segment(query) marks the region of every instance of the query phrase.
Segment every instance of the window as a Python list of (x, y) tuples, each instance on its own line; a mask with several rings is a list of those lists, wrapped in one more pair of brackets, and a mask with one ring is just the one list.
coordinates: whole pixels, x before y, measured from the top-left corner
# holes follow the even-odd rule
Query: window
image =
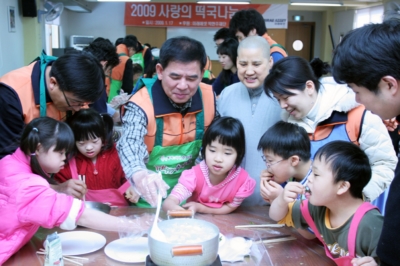
[(355, 11), (354, 24), (353, 29), (358, 28), (371, 23), (382, 23), (383, 19), (384, 11), (384, 7), (382, 6), (378, 6), (374, 7), (361, 9)]

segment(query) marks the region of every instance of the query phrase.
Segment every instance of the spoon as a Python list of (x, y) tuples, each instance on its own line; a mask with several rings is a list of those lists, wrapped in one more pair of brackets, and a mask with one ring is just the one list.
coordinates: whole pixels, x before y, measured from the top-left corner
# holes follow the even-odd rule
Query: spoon
[(157, 225), (160, 211), (161, 207), (162, 200), (162, 196), (160, 192), (158, 190), (157, 199), (157, 206), (156, 213), (153, 224), (150, 234), (151, 237), (160, 241), (166, 242), (166, 238), (165, 235)]

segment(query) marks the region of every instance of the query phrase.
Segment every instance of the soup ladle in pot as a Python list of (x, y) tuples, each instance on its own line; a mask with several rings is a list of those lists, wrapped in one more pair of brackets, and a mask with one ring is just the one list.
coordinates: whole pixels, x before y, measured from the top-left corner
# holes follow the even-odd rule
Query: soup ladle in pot
[(161, 207), (162, 200), (162, 196), (160, 192), (158, 190), (157, 199), (157, 206), (156, 213), (151, 231), (150, 230), (150, 235), (151, 237), (160, 241), (166, 242), (166, 237), (165, 235), (158, 226), (158, 220)]

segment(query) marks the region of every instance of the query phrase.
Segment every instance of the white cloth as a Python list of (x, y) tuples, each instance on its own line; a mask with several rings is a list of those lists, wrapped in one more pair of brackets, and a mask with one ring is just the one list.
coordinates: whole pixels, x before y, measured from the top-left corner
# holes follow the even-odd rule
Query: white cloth
[(219, 251), (218, 253), (221, 261), (231, 262), (242, 261), (244, 260), (244, 257), (250, 255), (251, 249), (253, 242), (252, 240), (247, 240), (242, 237), (232, 237), (234, 238), (226, 239), (226, 241), (219, 247)]

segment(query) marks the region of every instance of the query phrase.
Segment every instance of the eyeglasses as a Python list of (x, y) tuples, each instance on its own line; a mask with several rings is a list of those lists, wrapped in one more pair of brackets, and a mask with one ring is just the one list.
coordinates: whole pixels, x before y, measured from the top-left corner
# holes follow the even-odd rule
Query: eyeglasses
[(66, 103), (67, 103), (68, 107), (72, 107), (69, 102), (64, 92), (64, 90), (61, 90), (65, 99)]
[(68, 107), (72, 108), (73, 107), (81, 107), (85, 105), (87, 103), (83, 102), (76, 102), (76, 104), (70, 104), (70, 103), (68, 99), (65, 94), (64, 90), (59, 89), (62, 91), (62, 92), (66, 102), (68, 106)]
[(266, 167), (269, 168), (270, 168), (274, 165), (275, 165), (285, 160), (286, 159), (283, 159), (273, 163), (269, 163), (264, 155), (261, 156), (261, 157), (264, 162), (266, 163)]

